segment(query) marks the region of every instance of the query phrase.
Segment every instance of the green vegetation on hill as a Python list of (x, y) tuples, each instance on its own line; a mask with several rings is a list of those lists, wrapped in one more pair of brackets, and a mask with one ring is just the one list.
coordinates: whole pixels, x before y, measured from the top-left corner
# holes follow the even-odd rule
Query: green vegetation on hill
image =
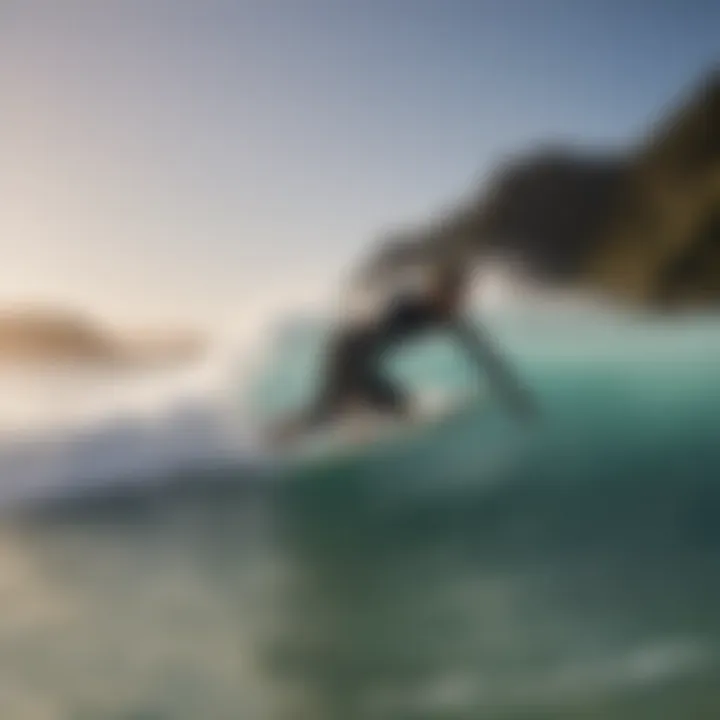
[(548, 283), (598, 290), (613, 298), (658, 309), (688, 305), (704, 306), (720, 301), (720, 73), (715, 72), (666, 115), (643, 139), (624, 153), (581, 153), (577, 149), (554, 147), (519, 156), (499, 166), (489, 179), (465, 201), (431, 224), (385, 242), (368, 266), (374, 270), (392, 270), (416, 259), (445, 261), (459, 256), (480, 261), (494, 257), (509, 258), (533, 276)]

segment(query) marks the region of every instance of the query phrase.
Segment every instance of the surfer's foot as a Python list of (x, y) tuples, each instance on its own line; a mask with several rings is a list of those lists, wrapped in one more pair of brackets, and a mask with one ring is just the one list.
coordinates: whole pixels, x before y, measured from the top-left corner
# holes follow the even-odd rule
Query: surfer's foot
[(269, 428), (265, 433), (266, 440), (272, 447), (279, 447), (285, 445), (300, 434), (301, 428), (297, 421), (292, 420), (281, 422)]

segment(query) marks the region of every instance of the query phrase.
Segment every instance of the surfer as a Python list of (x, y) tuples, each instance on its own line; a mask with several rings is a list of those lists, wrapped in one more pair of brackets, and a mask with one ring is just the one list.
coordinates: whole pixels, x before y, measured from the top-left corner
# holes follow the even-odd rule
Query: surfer
[(359, 407), (410, 419), (412, 412), (411, 398), (383, 371), (383, 359), (399, 345), (422, 334), (434, 331), (450, 331), (481, 366), (489, 377), (492, 386), (501, 393), (507, 403), (525, 419), (534, 414), (533, 402), (485, 334), (461, 317), (469, 283), (465, 272), (454, 266), (433, 268), (429, 282), (423, 291), (394, 297), (378, 315), (362, 323), (349, 323), (338, 328), (330, 340), (319, 394), (313, 404), (298, 416), (281, 423), (271, 433), (274, 440), (280, 442), (334, 420)]

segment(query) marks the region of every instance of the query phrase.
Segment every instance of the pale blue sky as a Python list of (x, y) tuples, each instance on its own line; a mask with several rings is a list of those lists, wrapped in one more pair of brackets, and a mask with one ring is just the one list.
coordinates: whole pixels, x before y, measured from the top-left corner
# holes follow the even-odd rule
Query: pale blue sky
[(720, 57), (720, 3), (700, 0), (360, 0), (4, 0), (0, 8), (0, 250), (3, 259), (0, 301), (36, 299), (91, 307), (112, 319), (210, 320), (227, 326), (265, 308), (277, 292), (276, 306), (308, 302), (337, 279), (337, 272), (388, 227), (423, 219), (462, 193), (502, 155), (541, 140), (568, 139), (593, 144), (623, 142), (636, 136), (664, 105)]

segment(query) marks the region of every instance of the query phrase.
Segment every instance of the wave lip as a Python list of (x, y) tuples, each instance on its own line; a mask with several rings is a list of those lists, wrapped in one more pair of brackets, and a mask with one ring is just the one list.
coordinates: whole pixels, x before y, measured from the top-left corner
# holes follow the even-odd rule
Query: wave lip
[(96, 378), (74, 376), (9, 379), (3, 379), (10, 387), (14, 386), (20, 421), (13, 425), (9, 409), (5, 410), (5, 429), (0, 434), (0, 505), (115, 484), (151, 484), (174, 473), (237, 464), (247, 465), (259, 463), (259, 451), (255, 450), (249, 424), (239, 408), (231, 407), (232, 386), (228, 378), (229, 357), (224, 357), (221, 364), (199, 366), (180, 373), (137, 374), (124, 377)]

